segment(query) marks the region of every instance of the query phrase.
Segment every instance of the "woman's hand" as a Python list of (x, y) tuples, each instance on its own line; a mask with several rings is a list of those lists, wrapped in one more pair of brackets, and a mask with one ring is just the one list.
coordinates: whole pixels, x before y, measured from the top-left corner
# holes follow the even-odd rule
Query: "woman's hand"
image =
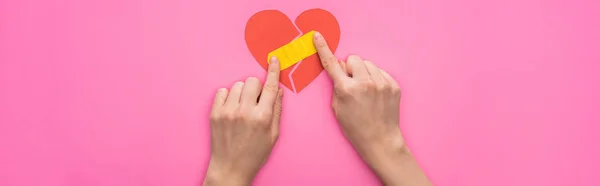
[(349, 56), (346, 62), (338, 61), (331, 51), (321, 33), (315, 33), (314, 42), (323, 66), (333, 81), (334, 91), (332, 105), (335, 116), (346, 138), (350, 141), (366, 163), (373, 169), (385, 185), (431, 185), (406, 147), (399, 128), (399, 116), (400, 88), (397, 83), (388, 73), (374, 65), (372, 62), (366, 61), (355, 55)]
[(279, 82), (280, 65), (277, 59), (271, 59), (265, 84), (262, 88), (258, 79), (253, 77), (249, 78), (245, 82), (236, 82), (229, 91), (224, 88), (218, 90), (215, 96), (210, 116), (211, 138), (211, 157), (204, 184), (206, 186), (216, 185), (220, 186), (237, 185), (250, 185), (254, 177), (266, 162), (271, 151), (278, 138), (283, 90), (278, 86)]

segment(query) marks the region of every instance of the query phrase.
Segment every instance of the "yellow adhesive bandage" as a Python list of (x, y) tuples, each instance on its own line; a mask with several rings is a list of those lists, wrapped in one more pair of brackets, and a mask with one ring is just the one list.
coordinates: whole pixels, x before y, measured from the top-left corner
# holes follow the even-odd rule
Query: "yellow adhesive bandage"
[(276, 56), (280, 63), (280, 70), (283, 70), (316, 53), (317, 52), (313, 42), (313, 36), (315, 31), (310, 31), (287, 44), (269, 53), (267, 61), (270, 63), (271, 56)]

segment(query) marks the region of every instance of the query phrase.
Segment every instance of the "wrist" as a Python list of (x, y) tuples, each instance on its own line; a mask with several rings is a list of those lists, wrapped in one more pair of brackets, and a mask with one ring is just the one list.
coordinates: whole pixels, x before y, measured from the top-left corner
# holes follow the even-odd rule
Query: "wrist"
[(357, 151), (365, 162), (374, 169), (383, 165), (388, 164), (395, 160), (400, 156), (405, 156), (410, 155), (410, 151), (409, 151), (401, 134), (400, 130), (390, 130), (382, 133), (367, 140), (359, 140), (353, 143)]
[(221, 164), (215, 163), (211, 161), (209, 164), (205, 177), (203, 186), (249, 186), (252, 180), (252, 176), (245, 175), (234, 168), (230, 166), (224, 166)]
[[(348, 138), (355, 148), (362, 156), (378, 156), (389, 155), (390, 153), (395, 154), (392, 152), (407, 149), (404, 139), (398, 127), (396, 126), (381, 130), (382, 131), (372, 133), (368, 135), (360, 135), (348, 136)], [(362, 158), (368, 158), (364, 157)]]

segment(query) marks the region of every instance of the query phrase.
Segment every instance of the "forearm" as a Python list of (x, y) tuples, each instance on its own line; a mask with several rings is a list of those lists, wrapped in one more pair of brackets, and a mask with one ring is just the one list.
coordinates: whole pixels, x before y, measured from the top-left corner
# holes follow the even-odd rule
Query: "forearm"
[(203, 186), (249, 186), (251, 183), (251, 178), (247, 178), (247, 176), (241, 176), (243, 175), (232, 171), (228, 171), (224, 168), (216, 165), (210, 165), (206, 173), (204, 181)]
[(359, 152), (368, 165), (369, 165), (380, 179), (384, 185), (389, 186), (431, 186), (432, 184), (428, 179), (401, 138), (400, 133), (398, 136), (394, 136), (387, 138), (383, 141), (369, 145), (365, 149), (359, 150)]
[(397, 154), (393, 155), (387, 159), (382, 159), (382, 161), (373, 165), (373, 169), (380, 178), (384, 185), (391, 186), (428, 186), (432, 185), (424, 173), (421, 169), (412, 155), (408, 150), (398, 150)]
[(221, 177), (221, 178), (209, 176), (210, 175), (206, 175), (203, 185), (204, 186), (246, 186), (251, 184), (247, 184), (235, 181), (236, 180), (230, 180), (226, 178)]

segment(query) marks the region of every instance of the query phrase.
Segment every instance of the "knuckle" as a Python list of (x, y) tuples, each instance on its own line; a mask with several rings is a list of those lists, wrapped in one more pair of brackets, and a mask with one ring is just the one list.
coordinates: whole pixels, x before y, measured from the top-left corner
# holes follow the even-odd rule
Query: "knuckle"
[(219, 118), (222, 120), (229, 122), (236, 121), (237, 119), (236, 114), (232, 112), (228, 112), (224, 114)]
[(278, 91), (278, 87), (279, 88), (277, 85), (269, 83), (265, 84), (264, 87), (265, 91), (269, 91), (274, 92)]
[(330, 62), (326, 61), (328, 60), (324, 58), (321, 58), (322, 65), (324, 69), (329, 69), (330, 67)]
[(390, 90), (393, 95), (400, 95), (401, 93), (401, 88), (398, 86), (390, 86)]
[(211, 113), (209, 117), (209, 118), (211, 122), (215, 122), (221, 120), (221, 115), (217, 113)]
[(321, 58), (321, 61), (324, 69), (329, 69), (331, 66), (333, 62), (337, 62), (337, 58), (334, 56), (325, 56)]
[(364, 83), (358, 83), (360, 84), (355, 84), (347, 87), (348, 91), (348, 92), (353, 93), (357, 93), (362, 91), (366, 91), (365, 90), (370, 88), (369, 85), (370, 84)]
[(347, 85), (343, 84), (335, 84), (334, 87), (335, 91), (338, 92), (342, 93), (349, 92), (349, 89)]
[(337, 96), (342, 98), (350, 96), (355, 89), (354, 86), (350, 86), (345, 84), (338, 84), (333, 86), (335, 86), (335, 88), (334, 89)]
[(329, 63), (332, 63), (337, 61), (337, 58), (335, 56), (331, 55), (332, 56), (328, 56), (325, 60)]
[(371, 90), (371, 91), (373, 90), (377, 90), (378, 88), (378, 86), (374, 83), (370, 81), (365, 81), (360, 84), (362, 89)]
[(265, 124), (269, 123), (271, 116), (271, 115), (265, 112), (258, 112), (255, 116), (255, 118), (256, 122), (261, 124)]
[(391, 88), (389, 85), (385, 84), (377, 84), (376, 86), (376, 90), (379, 92), (384, 92), (392, 89)]
[(331, 106), (331, 107), (335, 114), (336, 112), (339, 104), (339, 100), (334, 98), (332, 101)]
[(248, 116), (247, 118), (247, 113), (241, 110), (236, 111), (238, 112), (234, 112), (236, 113), (232, 115), (234, 115), (234, 119), (237, 121), (241, 121), (239, 120), (243, 121), (247, 120)]

